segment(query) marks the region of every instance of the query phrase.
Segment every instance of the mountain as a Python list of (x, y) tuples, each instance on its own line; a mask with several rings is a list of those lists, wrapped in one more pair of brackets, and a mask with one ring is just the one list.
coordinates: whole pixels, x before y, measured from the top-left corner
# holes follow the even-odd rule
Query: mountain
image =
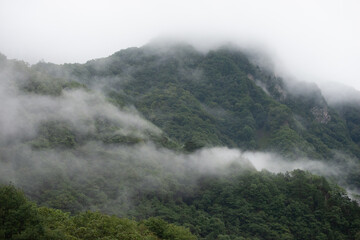
[(236, 49), (224, 47), (204, 54), (187, 45), (171, 45), (164, 48), (149, 45), (141, 48), (132, 48), (120, 51), (107, 58), (89, 61), (85, 64), (67, 64), (60, 66), (43, 63), (35, 64), (32, 69), (57, 77), (73, 80), (89, 86), (102, 86), (108, 97), (120, 106), (133, 105), (141, 112), (143, 116), (160, 128), (171, 138), (183, 144), (189, 141), (194, 142), (201, 146), (227, 146), (258, 150), (277, 151), (288, 157), (310, 157), (320, 159), (326, 159), (334, 156), (334, 150), (339, 150), (356, 157), (360, 157), (359, 142), (345, 118), (334, 108), (329, 106), (318, 87), (314, 84), (300, 82), (288, 84), (282, 79), (252, 63), (247, 55)]
[[(170, 223), (185, 226), (200, 239), (355, 239), (359, 237), (360, 209), (337, 184), (352, 192), (360, 192), (360, 141), (358, 132), (360, 128), (360, 112), (353, 100), (336, 105), (329, 101), (331, 94), (325, 94), (314, 84), (279, 77), (252, 53), (229, 46), (203, 53), (186, 44), (163, 44), (153, 43), (140, 48), (131, 48), (119, 51), (108, 57), (89, 61), (84, 64), (56, 64), (41, 62), (31, 66), (21, 61), (11, 60), (0, 54), (0, 91), (2, 100), (0, 107), (0, 182), (6, 184), (12, 182), (24, 191), (27, 197), (39, 205), (58, 209), (75, 214), (89, 210), (142, 220), (154, 217), (160, 217)], [(299, 166), (325, 177), (313, 175), (309, 172), (297, 170), (277, 174), (255, 169), (253, 160), (249, 157), (252, 153), (269, 156), (265, 160), (278, 164)]]

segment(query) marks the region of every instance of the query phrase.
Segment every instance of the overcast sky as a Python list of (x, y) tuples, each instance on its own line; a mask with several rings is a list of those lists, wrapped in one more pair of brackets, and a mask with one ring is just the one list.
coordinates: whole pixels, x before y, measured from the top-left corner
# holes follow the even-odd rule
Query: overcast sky
[(297, 78), (312, 81), (337, 81), (354, 87), (360, 90), (360, 1), (356, 0), (343, 1), (327, 0), (284, 0), (212, 1), (208, 0), (200, 1), (140, 0), (122, 1), (100, 0), (96, 1), (88, 0), (0, 0), (0, 51), (8, 57), (24, 60), (33, 64), (40, 60), (57, 63), (74, 62), (84, 62), (91, 59), (107, 56), (121, 49), (143, 45), (156, 38), (167, 37), (188, 41), (200, 47), (205, 48), (221, 42), (232, 42), (242, 45), (255, 44), (267, 49), (277, 63)]

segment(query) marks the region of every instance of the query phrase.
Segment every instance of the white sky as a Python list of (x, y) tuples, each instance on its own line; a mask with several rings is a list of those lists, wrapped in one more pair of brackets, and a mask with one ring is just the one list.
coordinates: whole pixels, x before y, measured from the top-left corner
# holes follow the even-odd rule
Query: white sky
[(0, 0), (0, 51), (9, 58), (16, 58), (32, 63), (42, 60), (55, 63), (74, 62), (84, 62), (91, 59), (107, 56), (121, 49), (136, 46), (141, 46), (156, 38), (165, 36), (188, 41), (200, 47), (212, 45), (222, 41), (226, 41), (244, 45), (254, 43), (265, 48), (272, 54), (277, 63), (299, 79), (314, 81), (337, 81), (354, 87), (360, 90), (360, 1), (356, 0), (273, 0), (204, 1), (138, 0), (125, 1), (105, 0)]

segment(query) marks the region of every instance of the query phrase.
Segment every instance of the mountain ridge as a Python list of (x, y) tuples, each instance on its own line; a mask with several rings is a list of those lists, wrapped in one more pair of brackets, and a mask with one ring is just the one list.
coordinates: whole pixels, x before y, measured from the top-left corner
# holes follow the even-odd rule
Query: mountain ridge
[[(282, 79), (271, 71), (255, 64), (248, 55), (236, 49), (225, 47), (207, 52), (200, 52), (188, 45), (160, 47), (147, 46), (122, 50), (106, 58), (88, 61), (84, 64), (67, 64), (59, 65), (41, 62), (31, 66), (23, 62), (0, 57), (0, 92), (3, 100), (0, 106), (0, 165), (0, 183), (12, 182), (41, 206), (51, 207), (75, 214), (89, 210), (142, 220), (151, 217), (160, 217), (170, 223), (185, 226), (200, 239), (356, 239), (359, 234), (359, 207), (336, 183), (354, 192), (359, 192), (360, 185), (359, 142), (357, 132), (360, 126), (360, 115), (354, 106), (347, 105), (340, 107), (329, 105), (316, 85)], [(265, 170), (257, 171), (252, 163), (258, 157), (274, 166), (275, 172), (290, 171), (283, 173), (271, 173)], [(325, 177), (315, 176), (306, 171), (292, 169), (299, 167)]]

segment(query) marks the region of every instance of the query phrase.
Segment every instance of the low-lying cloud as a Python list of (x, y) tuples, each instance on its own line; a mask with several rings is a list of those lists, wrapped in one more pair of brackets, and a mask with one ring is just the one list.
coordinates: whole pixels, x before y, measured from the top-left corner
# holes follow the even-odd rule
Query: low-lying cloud
[(95, 132), (95, 123), (97, 118), (101, 118), (106, 119), (118, 125), (122, 135), (134, 134), (140, 136), (146, 131), (156, 134), (161, 133), (161, 130), (141, 117), (139, 113), (133, 108), (127, 108), (121, 110), (108, 102), (103, 94), (93, 91), (86, 91), (81, 89), (73, 90), (64, 90), (61, 96), (50, 96), (25, 93), (21, 91), (17, 88), (16, 79), (2, 75), (0, 78), (0, 116), (0, 140), (19, 139), (23, 137), (33, 137), (36, 133), (36, 131), (40, 124), (46, 121), (63, 121), (68, 122), (78, 131), (83, 134)]

